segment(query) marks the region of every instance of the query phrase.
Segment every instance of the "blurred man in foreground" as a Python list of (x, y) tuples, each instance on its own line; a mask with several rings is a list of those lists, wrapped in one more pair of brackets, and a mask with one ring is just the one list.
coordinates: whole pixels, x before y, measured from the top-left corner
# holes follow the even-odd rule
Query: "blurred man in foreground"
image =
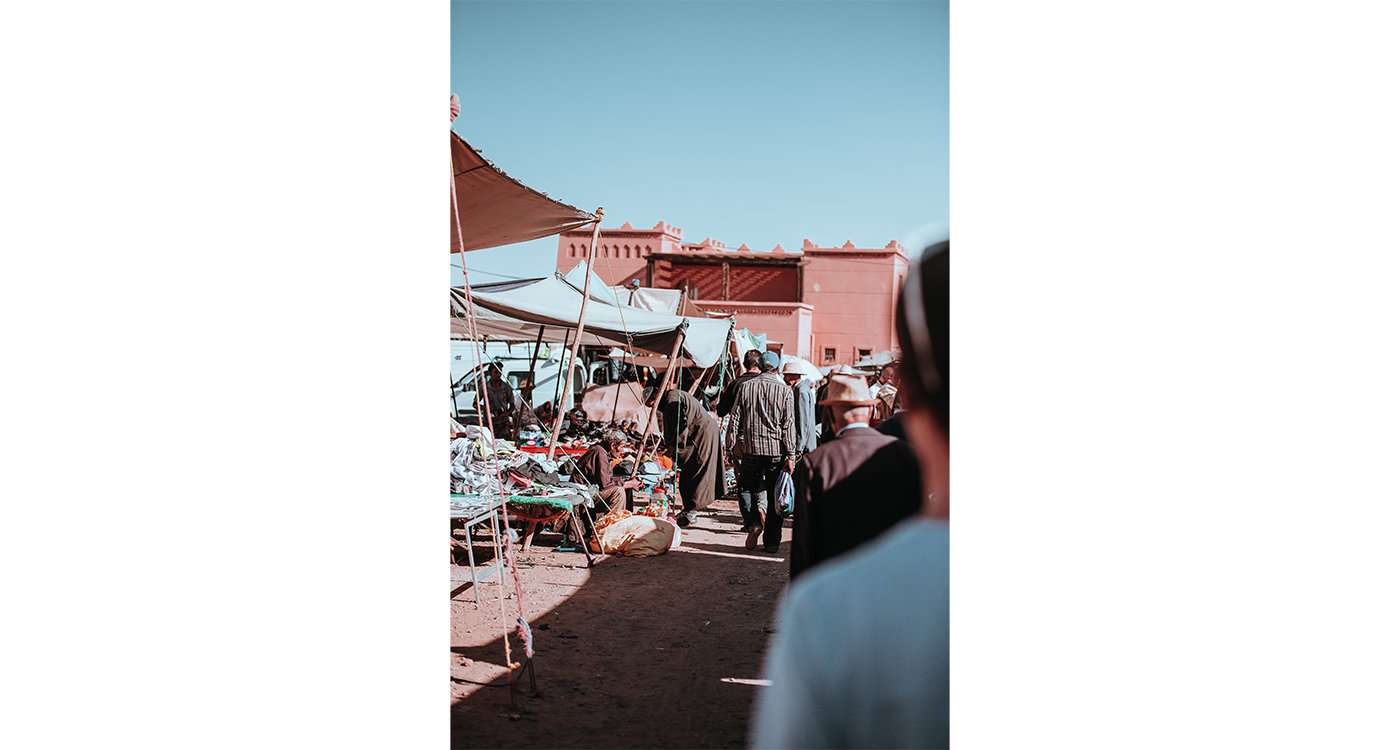
[(763, 674), (772, 686), (760, 689), (749, 743), (755, 748), (949, 748), (949, 477), (948, 242), (929, 247), (917, 268), (911, 268), (899, 305), (897, 325), (903, 355), (904, 425), (921, 463), (924, 498), (919, 515), (900, 523), (872, 543), (810, 571), (783, 594)]

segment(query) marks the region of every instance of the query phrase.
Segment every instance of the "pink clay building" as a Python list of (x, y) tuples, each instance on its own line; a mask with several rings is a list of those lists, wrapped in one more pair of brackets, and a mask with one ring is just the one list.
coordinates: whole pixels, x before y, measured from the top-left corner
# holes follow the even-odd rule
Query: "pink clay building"
[[(709, 238), (697, 244), (683, 242), (682, 229), (662, 222), (648, 230), (640, 230), (627, 223), (616, 229), (601, 229), (594, 269), (605, 282), (618, 287), (638, 280), (642, 286), (681, 289), (704, 310), (735, 315), (737, 327), (767, 334), (769, 343), (782, 343), (783, 350), (819, 365), (852, 364), (863, 355), (897, 349), (894, 321), (895, 304), (909, 263), (907, 251), (894, 240), (879, 250), (856, 248), (849, 240), (841, 247), (821, 248), (805, 239), (800, 252), (788, 252), (780, 245), (767, 252), (754, 252), (744, 244), (735, 250)], [(593, 233), (588, 230), (560, 234), (557, 267), (565, 273), (586, 257)]]

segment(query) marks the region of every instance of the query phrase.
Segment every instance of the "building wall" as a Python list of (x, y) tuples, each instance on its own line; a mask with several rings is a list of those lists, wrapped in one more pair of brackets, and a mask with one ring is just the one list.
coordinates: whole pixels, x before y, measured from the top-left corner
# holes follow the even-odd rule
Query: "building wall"
[[(908, 266), (908, 259), (899, 252), (841, 249), (803, 248), (810, 264), (805, 268), (803, 300), (811, 304), (815, 311), (813, 326), (815, 365), (852, 363), (862, 348), (875, 352), (898, 349), (893, 318), (899, 289)], [(834, 360), (826, 360), (826, 349), (834, 349)]]
[[(600, 231), (598, 251), (593, 269), (610, 286), (624, 285), (635, 279), (646, 285), (647, 256), (654, 252), (675, 252), (680, 249), (682, 229), (659, 221), (651, 230), (637, 230), (628, 223), (617, 229)], [(586, 258), (594, 231), (590, 228), (560, 234), (556, 269), (566, 273)]]
[[(898, 293), (909, 264), (906, 250), (895, 241), (882, 248), (856, 248), (850, 241), (839, 247), (820, 247), (804, 239), (802, 254), (785, 252), (780, 246), (770, 253), (752, 251), (745, 245), (731, 252), (724, 243), (707, 238), (699, 243), (683, 243), (681, 229), (662, 221), (649, 230), (639, 230), (626, 223), (618, 229), (602, 229), (594, 270), (608, 285), (624, 285), (635, 279), (645, 286), (694, 289), (693, 300), (704, 309), (735, 314), (737, 327), (768, 334), (770, 341), (782, 341), (785, 351), (820, 365), (853, 363), (863, 349), (872, 353), (897, 349), (894, 319)], [(557, 268), (566, 273), (585, 258), (592, 236), (592, 229), (560, 234)], [(724, 298), (721, 266), (657, 259), (649, 279), (647, 258), (656, 253), (722, 253), (730, 267), (727, 302)], [(744, 265), (746, 259), (803, 258), (802, 270), (789, 265)], [(833, 349), (833, 360), (825, 360), (825, 349)]]
[(735, 329), (746, 328), (756, 333), (765, 333), (769, 343), (782, 343), (784, 353), (801, 357), (811, 361), (811, 331), (814, 312), (811, 305), (795, 303), (753, 302), (727, 302), (715, 300), (697, 300), (696, 304), (707, 311), (735, 315)]
[(722, 267), (710, 265), (687, 265), (671, 263), (666, 286), (676, 289), (695, 289), (692, 299), (722, 299), (721, 291), (722, 285)]
[(694, 299), (767, 302), (797, 302), (798, 269), (791, 267), (742, 267), (740, 258), (730, 265), (730, 277), (727, 298), (723, 292), (723, 268), (715, 265), (689, 265), (673, 262), (665, 276), (667, 288), (695, 289)]

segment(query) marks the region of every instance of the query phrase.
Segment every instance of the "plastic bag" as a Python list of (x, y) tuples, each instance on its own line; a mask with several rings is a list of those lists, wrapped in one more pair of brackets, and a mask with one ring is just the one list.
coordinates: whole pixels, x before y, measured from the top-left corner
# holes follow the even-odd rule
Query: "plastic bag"
[(795, 492), (791, 474), (784, 469), (780, 473), (776, 483), (777, 505), (780, 515), (786, 516), (792, 513)]

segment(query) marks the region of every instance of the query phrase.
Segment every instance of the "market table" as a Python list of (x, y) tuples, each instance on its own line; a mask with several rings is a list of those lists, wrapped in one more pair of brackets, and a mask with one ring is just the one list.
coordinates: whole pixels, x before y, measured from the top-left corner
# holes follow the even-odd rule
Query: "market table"
[(472, 585), (476, 600), (479, 604), (479, 583), (497, 570), (500, 562), (496, 561), (482, 571), (477, 571), (471, 541), (471, 527), (484, 522), (494, 522), (496, 515), (495, 507), (490, 497), (451, 494), (450, 499), (450, 519), (463, 519), (466, 536), (466, 545), (470, 566), (472, 570)]
[[(511, 495), (504, 496), (507, 514), (527, 521), (527, 527), (521, 539), (521, 551), (528, 551), (534, 536), (540, 525), (568, 516), (576, 537), (584, 552), (589, 568), (594, 564), (594, 557), (583, 540), (584, 536), (578, 508), (591, 502), (591, 498), (577, 493), (554, 497)], [(500, 496), (470, 495), (452, 495), (453, 502), (469, 500), (498, 504), (501, 500)]]

